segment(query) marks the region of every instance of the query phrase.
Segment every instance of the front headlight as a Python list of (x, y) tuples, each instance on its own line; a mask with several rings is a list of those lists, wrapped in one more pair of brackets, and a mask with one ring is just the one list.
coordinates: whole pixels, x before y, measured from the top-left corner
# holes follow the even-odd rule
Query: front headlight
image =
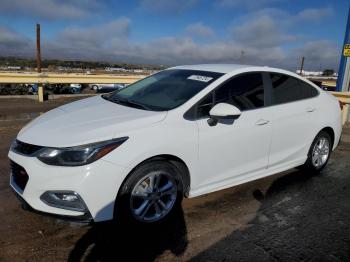
[(123, 138), (114, 139), (106, 141), (88, 144), (79, 146), (62, 148), (44, 148), (37, 152), (36, 157), (43, 162), (49, 165), (60, 166), (80, 166), (88, 164), (93, 162), (101, 158), (113, 150), (118, 147), (128, 139), (128, 137), (121, 137)]

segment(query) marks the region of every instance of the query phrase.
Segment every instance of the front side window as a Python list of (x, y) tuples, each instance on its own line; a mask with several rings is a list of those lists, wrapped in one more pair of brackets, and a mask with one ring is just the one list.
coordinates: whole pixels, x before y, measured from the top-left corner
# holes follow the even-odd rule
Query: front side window
[(317, 96), (318, 92), (315, 88), (303, 81), (293, 77), (281, 74), (275, 73), (271, 73), (272, 89), (272, 105), (276, 105), (296, 101), (313, 97)]
[(197, 106), (197, 117), (199, 118), (209, 116), (209, 112), (212, 107), (216, 104), (221, 103), (228, 103), (234, 105), (242, 111), (252, 109), (260, 108), (264, 106), (264, 88), (263, 81), (261, 73), (257, 73), (245, 73), (241, 75), (236, 76), (224, 83), (202, 100), (201, 100)]
[(120, 90), (104, 96), (103, 97), (108, 100), (117, 103), (146, 110), (159, 111), (167, 111), (175, 108), (181, 105), (224, 74), (220, 73), (194, 70), (172, 69), (170, 70), (165, 70), (130, 85)]
[(235, 77), (224, 84), (215, 91), (215, 104), (220, 103), (228, 103), (233, 105), (237, 107), (241, 110), (245, 110), (258, 108), (264, 106), (264, 90), (262, 76), (260, 73), (247, 73)]

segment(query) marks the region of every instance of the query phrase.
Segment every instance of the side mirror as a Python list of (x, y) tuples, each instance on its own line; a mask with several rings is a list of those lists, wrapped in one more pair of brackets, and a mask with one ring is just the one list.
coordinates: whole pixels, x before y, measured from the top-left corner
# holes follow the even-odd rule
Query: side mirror
[(239, 118), (240, 114), (241, 116), (241, 111), (236, 107), (230, 104), (224, 103), (218, 103), (220, 104), (216, 104), (209, 112), (210, 118), (207, 123), (211, 126), (213, 126), (217, 124), (218, 120), (226, 119), (233, 120)]

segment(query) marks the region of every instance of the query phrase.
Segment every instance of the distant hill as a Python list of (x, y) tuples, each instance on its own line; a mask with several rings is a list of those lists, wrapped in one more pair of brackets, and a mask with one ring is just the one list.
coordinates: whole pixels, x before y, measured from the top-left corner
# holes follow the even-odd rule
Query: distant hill
[[(157, 65), (143, 64), (114, 63), (94, 61), (78, 61), (56, 60), (42, 60), (42, 68), (56, 69), (61, 67), (62, 68), (69, 68), (92, 69), (103, 69), (107, 67), (114, 68), (123, 68), (127, 70), (139, 69), (150, 70), (159, 70), (164, 68), (164, 66)], [(36, 60), (32, 59), (21, 58), (11, 57), (0, 57), (0, 68), (11, 67), (21, 67), (22, 69), (29, 68), (36, 68)]]

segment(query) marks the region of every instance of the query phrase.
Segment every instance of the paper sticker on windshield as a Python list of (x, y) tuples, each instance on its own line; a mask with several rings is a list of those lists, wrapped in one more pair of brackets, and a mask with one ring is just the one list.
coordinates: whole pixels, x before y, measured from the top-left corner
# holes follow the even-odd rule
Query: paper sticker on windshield
[(192, 75), (187, 78), (187, 79), (199, 81), (204, 82), (208, 82), (214, 78), (205, 76), (198, 75)]

